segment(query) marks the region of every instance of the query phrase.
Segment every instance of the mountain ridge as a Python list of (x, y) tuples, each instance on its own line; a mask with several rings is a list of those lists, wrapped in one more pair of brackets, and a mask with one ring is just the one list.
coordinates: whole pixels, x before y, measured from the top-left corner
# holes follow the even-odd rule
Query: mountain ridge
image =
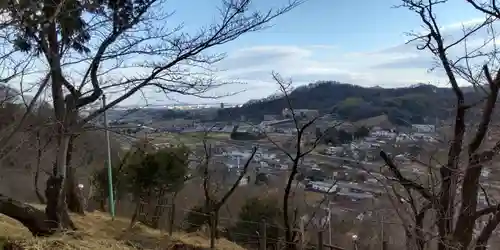
[[(364, 119), (384, 114), (388, 116), (392, 123), (400, 125), (406, 125), (414, 123), (433, 123), (437, 120), (442, 120), (450, 117), (456, 102), (456, 98), (451, 88), (445, 88), (427, 84), (419, 84), (407, 87), (397, 88), (367, 87), (333, 81), (321, 81), (299, 87), (289, 93), (288, 97), (294, 109), (316, 109), (322, 114), (333, 114), (344, 120), (355, 121)], [(288, 103), (283, 96), (274, 95), (258, 100), (249, 101), (240, 107), (221, 109), (218, 113), (218, 118), (222, 120), (239, 119), (243, 116), (248, 120), (255, 121), (262, 121), (265, 114), (278, 115), (285, 108), (289, 107)], [(463, 87), (464, 93), (467, 101), (474, 101), (480, 98), (479, 91), (474, 91), (473, 87)]]

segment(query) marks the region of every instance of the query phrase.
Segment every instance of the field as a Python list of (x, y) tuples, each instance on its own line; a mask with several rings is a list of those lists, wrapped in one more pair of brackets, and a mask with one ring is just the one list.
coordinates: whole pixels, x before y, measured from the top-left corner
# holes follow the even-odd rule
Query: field
[[(79, 250), (93, 249), (112, 250), (163, 249), (209, 249), (209, 240), (200, 233), (187, 234), (183, 233), (174, 233), (171, 237), (158, 230), (154, 230), (141, 225), (137, 224), (130, 228), (129, 219), (119, 218), (112, 220), (106, 213), (94, 212), (83, 216), (75, 215), (71, 215), (79, 231), (62, 235), (57, 235), (46, 238), (34, 238), (25, 227), (16, 221), (4, 216), (0, 215), (0, 249), (2, 249), (2, 242), (8, 241), (13, 242), (28, 250), (54, 249)], [(245, 249), (237, 245), (224, 239), (217, 240), (216, 249), (229, 250)]]
[(189, 133), (159, 133), (149, 134), (148, 137), (152, 138), (154, 143), (159, 143), (159, 144), (163, 143), (180, 144), (178, 143), (184, 144), (189, 146), (192, 145), (200, 144), (205, 137), (208, 140), (230, 140), (230, 133), (218, 132), (211, 132), (207, 133), (201, 132), (191, 132)]

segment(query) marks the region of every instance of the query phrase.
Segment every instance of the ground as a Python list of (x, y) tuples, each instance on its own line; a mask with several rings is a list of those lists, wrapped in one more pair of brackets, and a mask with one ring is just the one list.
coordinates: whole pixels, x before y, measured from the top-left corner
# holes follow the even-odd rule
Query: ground
[[(2, 242), (8, 241), (18, 243), (27, 250), (57, 249), (74, 250), (96, 249), (107, 250), (165, 249), (209, 249), (209, 240), (200, 233), (189, 234), (177, 232), (170, 236), (158, 230), (154, 230), (138, 224), (130, 228), (129, 219), (119, 218), (112, 220), (106, 213), (94, 212), (84, 216), (72, 215), (72, 217), (77, 226), (80, 231), (74, 233), (62, 235), (57, 235), (46, 238), (36, 238), (32, 237), (28, 230), (16, 221), (4, 216), (0, 215), (0, 250), (2, 247)], [(226, 240), (222, 239), (217, 242), (216, 249), (227, 250), (245, 249)]]

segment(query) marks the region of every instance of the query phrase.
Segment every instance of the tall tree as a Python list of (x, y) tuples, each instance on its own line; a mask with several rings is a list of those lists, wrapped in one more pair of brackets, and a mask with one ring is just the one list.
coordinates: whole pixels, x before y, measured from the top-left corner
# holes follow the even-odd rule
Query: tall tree
[[(50, 227), (50, 231), (69, 228), (74, 228), (67, 212), (64, 185), (67, 174), (67, 157), (71, 136), (79, 132), (86, 123), (97, 117), (105, 111), (147, 87), (155, 87), (168, 94), (172, 93), (201, 96), (208, 90), (221, 84), (210, 69), (212, 65), (222, 59), (222, 55), (210, 55), (203, 52), (213, 47), (235, 40), (243, 34), (262, 29), (266, 23), (296, 7), (301, 1), (292, 1), (282, 8), (263, 11), (253, 11), (252, 0), (224, 0), (219, 7), (220, 17), (215, 23), (205, 26), (194, 33), (183, 32), (181, 27), (167, 27), (171, 13), (162, 13), (166, 8), (163, 0), (49, 0), (35, 1), (23, 0), (19, 1), (9, 0), (2, 10), (7, 16), (8, 22), (1, 26), (2, 30), (9, 33), (6, 40), (11, 43), (16, 52), (23, 52), (33, 56), (38, 60), (40, 68), (46, 66), (48, 70), (48, 76), (41, 89), (49, 83), (57, 130), (57, 154), (51, 175), (47, 182), (46, 193), (47, 202), (45, 222), (40, 224)], [(105, 90), (116, 92), (117, 88), (123, 92), (105, 106), (100, 108), (83, 118), (78, 115), (79, 111), (94, 105)], [(0, 212), (17, 219), (26, 225), (33, 222), (9, 211)], [(125, 74), (133, 68), (134, 74)], [(77, 74), (82, 68), (81, 75)]]
[[(275, 139), (268, 135), (267, 139), (287, 157), (290, 163), (287, 179), (284, 190), (282, 205), (283, 214), (283, 223), (285, 230), (285, 239), (286, 249), (296, 249), (297, 246), (293, 243), (297, 238), (298, 233), (294, 229), (298, 221), (298, 212), (293, 203), (293, 184), (299, 174), (299, 168), (305, 159), (320, 143), (324, 135), (310, 140), (307, 137), (309, 130), (313, 130), (315, 122), (321, 117), (319, 115), (302, 121), (294, 108), (290, 95), (292, 80), (285, 80), (282, 76), (277, 73), (273, 73), (272, 76), (284, 98), (284, 105), (289, 111), (293, 124), (294, 135), (290, 140), (291, 146), (287, 148), (282, 145)], [(334, 127), (329, 127), (326, 131), (334, 129)]]
[[(415, 41), (420, 42), (419, 49), (431, 52), (439, 62), (454, 92), (456, 102), (452, 138), (447, 149), (446, 162), (429, 165), (429, 174), (431, 181), (427, 185), (404, 175), (389, 155), (382, 150), (381, 155), (399, 184), (399, 188), (405, 195), (399, 194), (399, 201), (412, 212), (410, 220), (404, 220), (408, 248), (421, 250), (429, 247), (429, 242), (435, 240), (438, 250), (465, 249), (483, 250), (488, 248), (488, 242), (493, 232), (500, 222), (500, 205), (491, 203), (487, 192), (483, 187), (481, 172), (500, 152), (500, 142), (488, 141), (487, 134), (493, 124), (492, 119), (494, 113), (500, 86), (500, 73), (497, 62), (498, 54), (495, 44), (497, 33), (493, 30), (500, 15), (496, 0), (490, 1), (482, 1), (466, 0), (470, 5), (486, 16), (483, 21), (469, 27), (464, 27), (463, 34), (459, 37), (448, 35), (439, 23), (436, 12), (444, 4), (452, 4), (449, 0), (403, 0), (403, 6), (414, 12), (422, 21), (425, 32), (416, 35)], [(464, 80), (470, 83), (484, 97), (480, 101), (467, 99), (463, 88), (459, 83)], [(475, 114), (478, 104), (482, 104), (479, 121), (472, 128), (468, 128), (467, 114)], [(473, 39), (477, 39), (476, 34), (486, 34), (490, 36), (485, 43), (473, 48), (468, 42)], [(478, 198), (481, 195), (487, 198), (487, 206), (481, 205)], [(455, 54), (460, 45), (466, 49), (459, 48), (466, 54)], [(486, 224), (477, 223), (485, 218)], [(494, 72), (490, 72), (490, 67), (495, 67)], [(432, 222), (426, 225), (431, 217)], [(432, 231), (435, 225), (437, 232)], [(430, 216), (433, 211), (436, 216)]]

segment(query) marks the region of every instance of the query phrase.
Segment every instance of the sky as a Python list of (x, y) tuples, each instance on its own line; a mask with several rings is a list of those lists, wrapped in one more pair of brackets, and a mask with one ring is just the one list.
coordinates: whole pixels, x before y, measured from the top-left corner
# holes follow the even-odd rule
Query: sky
[[(423, 83), (447, 86), (447, 81), (439, 71), (428, 71), (435, 64), (428, 51), (417, 51), (415, 44), (404, 44), (410, 37), (405, 33), (422, 31), (421, 22), (416, 14), (404, 8), (394, 8), (402, 0), (306, 0), (303, 4), (272, 21), (271, 27), (261, 31), (246, 34), (233, 41), (215, 48), (209, 52), (226, 53), (226, 58), (214, 66), (221, 71), (216, 73), (220, 81), (237, 81), (245, 84), (224, 86), (209, 92), (208, 96), (222, 96), (239, 92), (216, 100), (170, 94), (166, 96), (151, 90), (146, 90), (146, 102), (143, 95), (137, 94), (122, 103), (122, 105), (144, 105), (144, 103), (159, 105), (176, 103), (183, 104), (206, 103), (243, 103), (249, 100), (263, 98), (277, 92), (278, 86), (272, 81), (271, 73), (276, 72), (285, 78), (293, 81), (294, 87), (322, 80), (336, 81), (364, 86), (399, 87)], [(168, 0), (162, 8), (175, 12), (164, 25), (173, 27), (184, 22), (185, 32), (197, 31), (201, 27), (213, 22), (218, 19), (217, 6), (220, 0)], [(462, 26), (473, 24), (484, 17), (463, 0), (449, 0), (449, 3), (436, 10), (438, 22), (448, 34), (460, 34)], [(253, 0), (252, 9), (267, 10), (285, 5), (288, 0)]]
[[(394, 8), (401, 0), (310, 0), (272, 22), (272, 27), (261, 31), (245, 35), (234, 41), (216, 48), (217, 51), (225, 52), (228, 56), (216, 66), (224, 71), (219, 73), (221, 79), (237, 80), (246, 84), (240, 85), (225, 86), (211, 92), (220, 95), (245, 90), (241, 93), (215, 100), (198, 99), (194, 97), (178, 96), (171, 97), (181, 103), (202, 103), (216, 102), (239, 103), (268, 96), (276, 92), (277, 86), (272, 80), (271, 71), (279, 72), (284, 78), (290, 78), (296, 86), (322, 80), (330, 80), (366, 86), (399, 87), (422, 83), (428, 83), (445, 86), (448, 82), (438, 73), (428, 71), (434, 64), (427, 51), (417, 51), (414, 44), (404, 45), (409, 38), (406, 32), (422, 30), (420, 20), (416, 14), (404, 8)], [(462, 23), (467, 24), (484, 17), (462, 0), (450, 0), (450, 3), (437, 10), (438, 22), (449, 32), (461, 31)], [(193, 0), (189, 1), (175, 0), (172, 7), (176, 9), (175, 19), (184, 20), (188, 29), (209, 20), (214, 17), (214, 1), (202, 0)], [(274, 7), (287, 2), (282, 0), (255, 0), (256, 8), (265, 9)], [(173, 102), (155, 94), (155, 98), (149, 98), (149, 103)], [(200, 6), (193, 10), (192, 6)]]

